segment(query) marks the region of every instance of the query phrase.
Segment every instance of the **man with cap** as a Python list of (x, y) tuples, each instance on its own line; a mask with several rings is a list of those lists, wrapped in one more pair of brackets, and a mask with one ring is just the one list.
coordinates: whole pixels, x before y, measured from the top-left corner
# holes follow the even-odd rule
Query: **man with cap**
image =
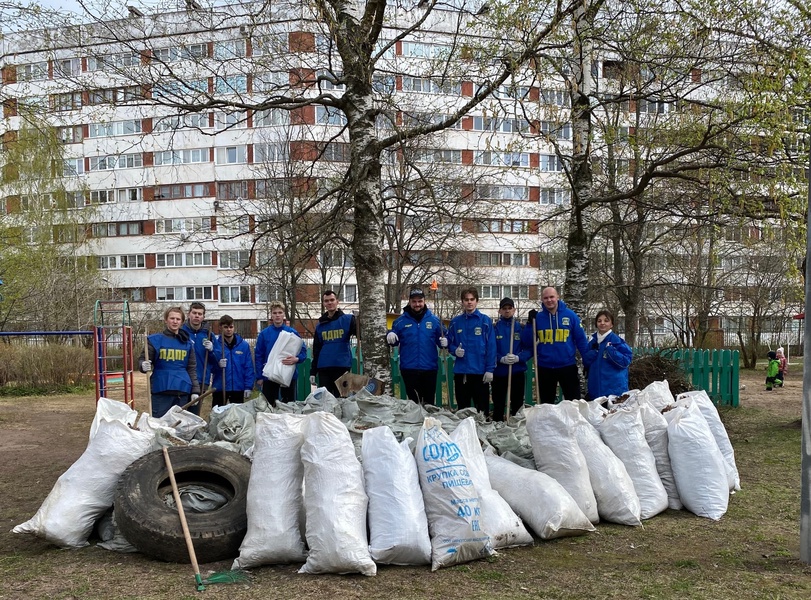
[(532, 356), (532, 338), (531, 327), (523, 327), (515, 317), (515, 306), (512, 298), (506, 297), (500, 301), (499, 319), (494, 326), (496, 343), (497, 361), (492, 387), (493, 413), (493, 421), (504, 421), (508, 387), (510, 387), (509, 414), (514, 416), (522, 406), (524, 401), (525, 375), (528, 361)]
[(400, 370), (407, 397), (413, 401), (422, 404), (434, 404), (438, 365), (438, 348), (447, 348), (448, 344), (441, 322), (426, 306), (424, 291), (418, 287), (409, 292), (409, 304), (403, 308), (403, 314), (395, 320), (390, 331), (386, 334), (386, 341), (391, 347), (399, 346)]

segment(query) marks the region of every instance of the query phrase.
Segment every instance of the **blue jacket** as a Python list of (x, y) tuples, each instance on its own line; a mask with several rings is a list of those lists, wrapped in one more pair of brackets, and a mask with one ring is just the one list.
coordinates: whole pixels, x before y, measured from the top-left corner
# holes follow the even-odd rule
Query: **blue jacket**
[(350, 369), (352, 362), (350, 346), (350, 338), (356, 335), (356, 322), (353, 315), (344, 313), (338, 308), (331, 318), (326, 312), (320, 317), (315, 329), (313, 348), (313, 359), (311, 367), (311, 374), (316, 374), (319, 368), (337, 367)]
[(576, 365), (576, 349), (583, 356), (588, 349), (588, 340), (579, 318), (562, 300), (558, 300), (558, 307), (556, 312), (553, 316), (542, 304), (541, 310), (536, 317), (536, 334), (538, 358), (538, 367), (543, 368), (558, 368)]
[[(257, 338), (255, 349), (256, 380), (264, 379), (263, 371), (270, 353), (279, 336), (282, 331), (286, 331), (300, 337), (297, 331), (290, 326), (284, 324), (280, 327), (271, 324), (261, 331)], [(301, 349), (298, 354), (299, 364), (303, 363), (307, 357), (307, 351), (306, 347), (303, 343)], [(294, 381), (297, 377), (298, 373), (298, 368), (295, 369), (293, 376)]]
[[(195, 372), (195, 357), (192, 343), (185, 334), (181, 331), (176, 335), (167, 331), (148, 336), (148, 355), (153, 364), (150, 377), (151, 393), (158, 394), (169, 392), (190, 393), (199, 393), (200, 389), (199, 384), (192, 379)], [(143, 362), (143, 354), (140, 362)]]
[(476, 310), (469, 314), (465, 312), (451, 320), (448, 333), (449, 351), (454, 357), (457, 348), (461, 345), (465, 352), (464, 357), (460, 358), (456, 357), (454, 363), (454, 374), (483, 374), (487, 372), (493, 373), (496, 365), (496, 341), (491, 318)]
[(512, 344), (510, 342), (511, 320), (500, 317), (494, 326), (497, 352), (496, 356), (497, 360), (494, 376), (499, 377), (507, 377), (509, 373), (509, 366), (498, 361), (510, 352), (520, 357), (518, 362), (513, 364), (513, 373), (525, 372), (527, 368), (527, 361), (533, 356), (532, 345), (531, 327), (526, 327), (521, 325), (517, 318), (512, 318), (515, 322)]
[[(203, 385), (208, 385), (212, 373), (214, 373), (219, 370), (218, 363), (220, 358), (222, 358), (222, 351), (216, 336), (210, 332), (207, 321), (203, 321), (200, 327), (197, 331), (193, 330), (188, 321), (181, 326), (181, 330), (186, 332), (194, 346), (196, 358), (197, 381)], [(207, 352), (203, 346), (203, 340), (210, 339), (213, 345), (213, 350)]]
[(403, 314), (394, 321), (391, 331), (398, 335), (400, 369), (437, 371), (438, 367), (438, 356), (439, 340), (443, 334), (443, 329), (440, 320), (426, 307), (421, 319), (418, 320), (408, 306), (404, 309)]
[[(224, 356), (227, 360), (225, 372), (225, 391), (237, 391), (252, 390), (255, 382), (254, 364), (250, 346), (243, 338), (235, 333), (232, 344), (228, 344), (221, 335), (219, 341), (224, 351)], [(212, 386), (219, 391), (223, 390), (223, 370), (218, 367), (215, 372)]]
[(598, 344), (596, 332), (592, 337), (589, 343), (589, 348), (582, 356), (584, 365), (588, 370), (588, 395), (590, 399), (611, 395), (620, 395), (629, 390), (628, 369), (633, 357), (632, 350), (625, 341), (612, 331), (602, 342)]

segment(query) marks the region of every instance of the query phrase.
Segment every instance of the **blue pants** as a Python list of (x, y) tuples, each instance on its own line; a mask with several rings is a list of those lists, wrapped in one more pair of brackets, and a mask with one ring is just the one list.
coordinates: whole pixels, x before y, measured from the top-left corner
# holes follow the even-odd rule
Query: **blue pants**
[(169, 392), (165, 393), (153, 393), (151, 397), (152, 401), (152, 416), (156, 418), (160, 418), (170, 410), (172, 406), (182, 406), (188, 403), (190, 399), (190, 394), (175, 392)]

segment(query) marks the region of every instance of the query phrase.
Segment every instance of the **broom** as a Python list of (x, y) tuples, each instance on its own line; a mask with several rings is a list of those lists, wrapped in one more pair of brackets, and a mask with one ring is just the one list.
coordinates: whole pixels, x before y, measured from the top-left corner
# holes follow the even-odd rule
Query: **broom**
[(167, 447), (163, 447), (163, 454), (168, 472), (173, 494), (190, 559), (194, 572), (195, 583), (197, 587), (197, 591), (205, 591), (207, 585), (226, 583), (244, 583), (249, 581), (249, 578), (245, 572), (241, 571), (229, 571), (217, 573), (213, 573), (205, 579), (202, 578), (200, 572), (190, 533), (181, 500), (172, 465)]

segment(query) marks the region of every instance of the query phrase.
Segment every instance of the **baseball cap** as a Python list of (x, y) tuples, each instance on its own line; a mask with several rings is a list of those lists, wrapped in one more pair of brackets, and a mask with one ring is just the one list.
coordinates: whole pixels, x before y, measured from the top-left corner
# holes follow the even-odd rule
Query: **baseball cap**
[(514, 303), (512, 299), (508, 297), (506, 297), (501, 300), (499, 308), (511, 307), (515, 307)]
[(409, 293), (409, 299), (413, 297), (420, 297), (424, 298), (426, 296), (421, 288), (412, 288)]

